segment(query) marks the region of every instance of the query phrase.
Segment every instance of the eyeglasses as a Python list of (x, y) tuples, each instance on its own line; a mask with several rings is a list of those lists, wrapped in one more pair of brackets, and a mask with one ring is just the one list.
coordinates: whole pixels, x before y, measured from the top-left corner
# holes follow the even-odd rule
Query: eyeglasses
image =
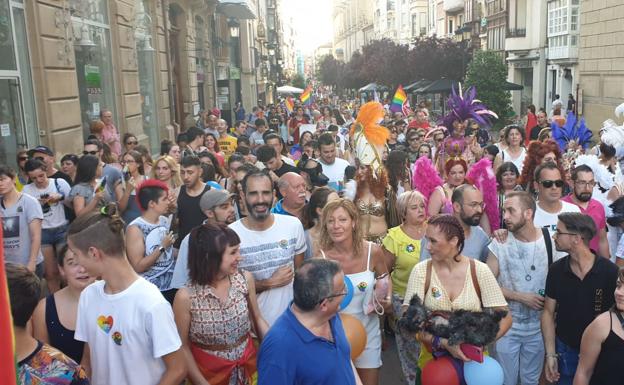
[(27, 161), (29, 159), (26, 155), (25, 157), (19, 157), (19, 159), (17, 160), (22, 161)]
[(576, 233), (562, 232), (557, 229), (555, 232), (556, 235), (570, 235), (572, 236), (577, 235), (581, 235)]
[(588, 181), (590, 182), (584, 181), (575, 181), (574, 184), (579, 187), (585, 188), (590, 187), (588, 188), (593, 188), (596, 184), (596, 182), (594, 181)]
[(465, 205), (473, 209), (479, 208), (483, 209), (485, 207), (485, 203), (483, 202), (472, 202), (474, 203), (467, 204)]
[(44, 161), (44, 158), (42, 157), (34, 157), (32, 158), (40, 161)]
[(119, 163), (123, 165), (124, 164), (136, 163), (136, 161), (134, 160), (123, 160)]
[(333, 294), (323, 298), (319, 301), (319, 303), (323, 302), (325, 299), (329, 299), (338, 297), (345, 296), (348, 294), (347, 291), (343, 291), (345, 292), (337, 293)]
[(97, 155), (98, 153), (98, 151), (83, 151), (83, 155)]
[(549, 188), (553, 187), (553, 185), (558, 188), (562, 188), (564, 185), (564, 181), (562, 180), (546, 180), (538, 182), (545, 188)]
[(138, 141), (130, 141), (126, 142), (126, 145), (137, 145), (138, 143)]

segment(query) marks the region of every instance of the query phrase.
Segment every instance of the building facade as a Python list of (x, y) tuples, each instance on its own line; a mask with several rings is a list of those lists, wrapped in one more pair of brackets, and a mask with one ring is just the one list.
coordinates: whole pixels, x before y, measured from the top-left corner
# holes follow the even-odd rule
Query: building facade
[(538, 108), (546, 105), (546, 45), (547, 5), (545, 1), (516, 0), (508, 0), (507, 7), (507, 26), (505, 40), (505, 46), (508, 68), (508, 81), (519, 84), (524, 87), (522, 91), (512, 93), (512, 104), (515, 112), (523, 115), (528, 105), (533, 104)]
[(624, 20), (624, 4), (618, 0), (601, 1), (595, 0), (582, 0), (580, 6), (579, 78), (580, 88), (578, 101), (580, 113), (585, 117), (589, 127), (596, 133), (605, 119), (616, 119), (613, 114), (614, 108), (624, 101), (624, 33), (622, 29), (622, 20)]
[(373, 40), (375, 36), (373, 28), (373, 0), (334, 0), (332, 5), (333, 33), (333, 54), (339, 60), (347, 62), (351, 59), (353, 53), (359, 50)]
[(211, 109), (217, 105), (228, 118), (235, 102), (244, 100), (251, 106), (257, 103), (255, 64), (252, 60), (255, 42), (249, 26), (256, 16), (254, 3), (243, 0), (12, 0), (0, 0), (0, 14), (10, 16), (4, 19), (0, 60), (0, 163), (15, 164), (16, 149), (44, 144), (54, 148), (59, 154), (80, 152), (92, 121), (98, 118), (102, 110), (111, 110), (120, 134), (132, 133), (155, 153), (159, 152), (161, 138), (174, 138), (176, 133), (189, 127), (200, 109)]
[(579, 33), (580, 27), (579, 16), (580, 0), (550, 0), (547, 5), (548, 18), (547, 23), (547, 36), (548, 42), (547, 55), (546, 96), (545, 109), (550, 112), (555, 95), (560, 95), (561, 99), (565, 102), (570, 94), (576, 95), (576, 90), (579, 78), (578, 73)]

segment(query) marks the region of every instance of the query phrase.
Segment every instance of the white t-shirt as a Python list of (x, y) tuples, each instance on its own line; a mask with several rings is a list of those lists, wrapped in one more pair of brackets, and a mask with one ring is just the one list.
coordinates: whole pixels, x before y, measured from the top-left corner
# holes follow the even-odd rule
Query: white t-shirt
[[(537, 202), (537, 207), (534, 219), (534, 225), (539, 228), (543, 227), (547, 227), (550, 233), (551, 239), (555, 232), (559, 214), (566, 212), (581, 212), (578, 206), (561, 200), (562, 207), (559, 212), (552, 214), (545, 211), (540, 207), (539, 202)], [(552, 240), (553, 254), (553, 262), (565, 257), (568, 253), (561, 251), (557, 251), (554, 244), (554, 240)]]
[[(284, 265), (294, 266), (294, 256), (303, 253), (306, 249), (305, 234), (301, 223), (298, 218), (284, 215), (274, 214), (274, 223), (269, 229), (262, 231), (253, 231), (244, 226), (241, 219), (229, 225), (241, 238), (240, 251), (242, 258), (240, 268), (250, 272), (256, 280), (264, 280), (270, 278), (275, 271)], [(264, 291), (258, 295), (258, 301), (260, 312), (270, 327), (285, 310), (293, 298), (293, 288), (292, 283), (281, 287)]]
[(349, 166), (349, 162), (341, 158), (336, 157), (334, 163), (330, 165), (324, 163), (320, 157), (317, 161), (321, 164), (323, 174), (327, 176), (329, 180), (329, 186), (338, 191), (337, 184), (344, 181), (345, 168)]
[[(60, 194), (68, 198), (71, 188), (67, 182), (60, 178), (50, 178), (48, 181), (48, 185), (45, 189), (40, 189), (33, 183), (24, 186), (22, 192), (27, 194), (37, 199), (39, 199), (41, 195), (46, 194), (50, 195), (55, 194)], [(49, 209), (42, 214), (44, 218), (42, 224), (42, 229), (50, 229), (59, 227), (68, 224), (62, 201), (49, 205)]]
[[(489, 250), (496, 256), (499, 266), (499, 272), (498, 281), (501, 287), (518, 292), (538, 294), (545, 289), (546, 278), (548, 271), (548, 260), (545, 242), (540, 230), (540, 238), (533, 242), (522, 242), (517, 240), (510, 231), (504, 245), (494, 240), (488, 246)], [(540, 332), (540, 323), (541, 311), (535, 310), (520, 302), (508, 300), (508, 305), (513, 318), (512, 333), (518, 336), (529, 336)]]
[(188, 268), (188, 252), (190, 236), (189, 232), (183, 239), (181, 243), (173, 272), (173, 275), (170, 286), (173, 289), (178, 289), (183, 287), (187, 284), (189, 275)]
[(86, 288), (81, 294), (78, 306), (75, 339), (88, 343), (90, 351), (90, 359), (92, 371), (91, 385), (132, 385), (137, 384), (154, 385), (159, 382), (166, 368), (161, 357), (181, 349), (181, 344), (170, 304), (166, 301), (156, 286), (140, 277), (121, 293), (109, 294), (104, 292), (105, 281), (97, 281)]

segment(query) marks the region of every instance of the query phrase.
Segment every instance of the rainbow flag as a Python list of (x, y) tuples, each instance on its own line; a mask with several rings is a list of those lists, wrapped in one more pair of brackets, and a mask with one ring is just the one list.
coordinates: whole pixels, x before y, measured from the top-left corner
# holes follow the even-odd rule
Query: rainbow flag
[(312, 102), (312, 86), (310, 85), (308, 86), (307, 86), (303, 93), (302, 93), (300, 97), (300, 101), (305, 105), (310, 105)]
[(403, 107), (407, 100), (407, 95), (404, 90), (402, 86), (403, 85), (399, 85), (395, 93), (391, 104), (390, 109), (393, 112), (403, 112)]
[[(10, 307), (10, 302), (6, 277), (4, 266), (3, 247), (0, 247), (0, 338), (0, 365), (0, 384), (17, 385), (17, 371), (15, 357), (15, 351), (13, 329)], [(3, 245), (2, 230), (2, 226), (0, 226), (0, 245)]]
[(287, 97), (284, 103), (288, 114), (292, 114), (292, 113), (294, 110), (294, 103), (293, 98), (289, 96), (290, 97)]

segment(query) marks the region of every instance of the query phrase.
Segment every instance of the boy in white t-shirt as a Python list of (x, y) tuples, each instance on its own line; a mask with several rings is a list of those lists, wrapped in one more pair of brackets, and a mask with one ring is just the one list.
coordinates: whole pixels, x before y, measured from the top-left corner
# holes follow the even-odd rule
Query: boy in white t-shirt
[(90, 375), (92, 384), (101, 385), (143, 384), (147, 385), (164, 384), (179, 385), (186, 375), (186, 366), (179, 336), (174, 321), (172, 309), (156, 287), (135, 273), (125, 254), (123, 229), (124, 223), (116, 213), (116, 205), (110, 204), (102, 209), (79, 216), (68, 228), (68, 245), (77, 257), (79, 263), (93, 276), (100, 276), (101, 280), (90, 285), (81, 293), (76, 324), (75, 339), (86, 343), (82, 364)]

